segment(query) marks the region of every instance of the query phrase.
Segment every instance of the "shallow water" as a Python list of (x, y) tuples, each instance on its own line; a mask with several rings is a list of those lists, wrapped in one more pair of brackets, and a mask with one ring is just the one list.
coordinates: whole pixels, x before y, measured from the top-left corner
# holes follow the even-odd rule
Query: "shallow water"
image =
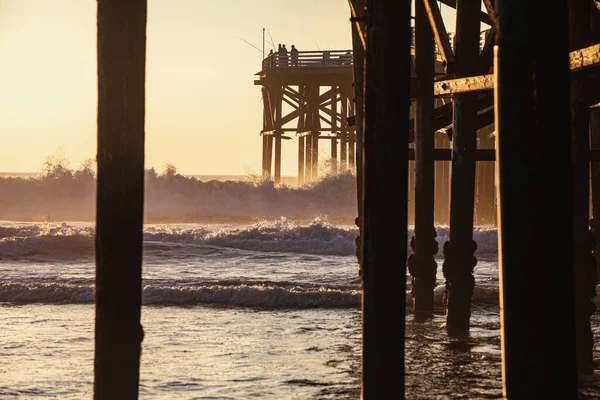
[[(357, 229), (349, 225), (336, 225), (320, 219), (307, 223), (278, 219), (253, 223), (228, 221), (215, 224), (158, 224), (145, 226), (144, 289), (142, 320), (146, 334), (142, 349), (140, 398), (166, 399), (183, 398), (215, 399), (355, 399), (359, 397), (360, 361), (360, 290), (353, 244)], [(93, 376), (94, 267), (93, 254), (93, 226), (88, 223), (53, 224), (8, 222), (0, 224), (0, 325), (0, 398), (91, 398)], [(496, 230), (480, 229), (474, 233), (479, 243), (471, 335), (467, 342), (450, 342), (440, 325), (444, 322), (442, 274), (438, 267), (437, 310), (434, 320), (426, 324), (415, 323), (407, 316), (406, 365), (406, 394), (411, 399), (451, 398), (500, 398), (501, 389), (497, 262), (495, 256)], [(594, 375), (582, 381), (582, 392), (590, 398), (600, 398), (599, 379)], [(440, 227), (438, 241), (443, 242), (448, 229)], [(600, 323), (594, 316), (594, 328), (598, 336)]]

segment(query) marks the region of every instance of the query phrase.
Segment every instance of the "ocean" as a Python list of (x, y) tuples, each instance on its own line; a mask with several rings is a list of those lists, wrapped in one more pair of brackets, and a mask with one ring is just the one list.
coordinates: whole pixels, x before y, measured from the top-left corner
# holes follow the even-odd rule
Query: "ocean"
[[(145, 331), (141, 362), (140, 399), (358, 399), (360, 391), (361, 297), (354, 241), (357, 234), (355, 180), (351, 173), (326, 177), (301, 189), (290, 185), (277, 186), (251, 177), (237, 179), (188, 177), (172, 173), (159, 174), (148, 172), (146, 182), (142, 323)], [(67, 170), (52, 175), (0, 177), (0, 398), (91, 399), (93, 386), (94, 272), (94, 180), (92, 172)], [(491, 227), (476, 227), (474, 234), (478, 243), (475, 292), (473, 300), (471, 337), (466, 341), (450, 341), (440, 326), (444, 321), (442, 258), (438, 253), (438, 281), (435, 318), (428, 324), (415, 323), (407, 308), (406, 392), (409, 399), (464, 398), (501, 398), (501, 367), (498, 293), (497, 230)], [(582, 379), (582, 398), (600, 398), (600, 378), (596, 375)], [(448, 227), (437, 227), (440, 246), (447, 239)], [(594, 314), (593, 323), (597, 339), (600, 329), (600, 319)], [(404, 287), (398, 286), (398, 295), (410, 296)], [(600, 355), (600, 346), (596, 345), (596, 360)], [(399, 269), (406, 261), (398, 259)]]

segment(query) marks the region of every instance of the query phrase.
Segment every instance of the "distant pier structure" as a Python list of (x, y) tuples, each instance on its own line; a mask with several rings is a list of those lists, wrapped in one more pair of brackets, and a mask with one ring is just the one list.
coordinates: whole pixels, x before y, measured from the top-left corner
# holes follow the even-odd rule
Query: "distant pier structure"
[(298, 185), (319, 179), (319, 141), (325, 140), (330, 141), (331, 155), (331, 171), (334, 173), (354, 168), (355, 162), (355, 130), (352, 118), (355, 114), (353, 98), (353, 56), (350, 50), (341, 51), (306, 51), (275, 53), (263, 60), (262, 69), (254, 83), (262, 87), (263, 108), (262, 151), (262, 169), (263, 177), (279, 183), (281, 179), (281, 162), (282, 140), (293, 140), (294, 135), (298, 137)]

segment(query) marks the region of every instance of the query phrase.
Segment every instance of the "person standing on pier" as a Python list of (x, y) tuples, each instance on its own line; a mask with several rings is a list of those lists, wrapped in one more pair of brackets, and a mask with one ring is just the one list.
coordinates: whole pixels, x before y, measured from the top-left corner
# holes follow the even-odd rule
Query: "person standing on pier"
[(280, 44), (278, 44), (278, 49), (276, 53), (275, 54), (275, 65), (273, 66), (277, 67), (280, 66), (280, 63), (282, 51), (282, 45)]
[(267, 67), (272, 68), (274, 63), (274, 56), (273, 49), (271, 49), (270, 52), (269, 51), (266, 61), (267, 59)]
[(298, 66), (298, 51), (293, 44), (291, 47), (290, 54), (291, 52), (291, 65), (294, 66)]
[(280, 58), (281, 62), (281, 66), (286, 67), (288, 66), (288, 52), (285, 46), (285, 44), (282, 45), (282, 46)]

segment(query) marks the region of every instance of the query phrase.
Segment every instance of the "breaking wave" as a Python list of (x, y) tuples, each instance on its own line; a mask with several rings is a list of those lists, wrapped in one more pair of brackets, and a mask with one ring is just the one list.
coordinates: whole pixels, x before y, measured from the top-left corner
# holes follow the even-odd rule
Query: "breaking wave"
[[(321, 287), (291, 287), (271, 285), (215, 285), (181, 286), (147, 285), (143, 287), (143, 305), (179, 306), (212, 305), (235, 307), (280, 308), (302, 309), (307, 308), (359, 308), (361, 303), (361, 291), (357, 289)], [(94, 302), (94, 285), (55, 283), (20, 283), (0, 282), (0, 303), (19, 304), (43, 303), (48, 304), (90, 304)], [(493, 286), (475, 286), (473, 304), (498, 306), (498, 288)], [(444, 286), (440, 285), (435, 290), (435, 304), (441, 307)], [(411, 295), (407, 294), (407, 306), (410, 306), (412, 299)]]
[[(162, 251), (166, 257), (174, 251), (187, 252), (191, 255), (205, 255), (210, 253), (212, 248), (238, 249), (242, 250), (268, 252), (299, 253), (323, 255), (349, 256), (354, 255), (356, 250), (355, 239), (358, 233), (357, 228), (338, 226), (330, 223), (325, 219), (317, 218), (307, 224), (301, 224), (283, 217), (275, 220), (263, 220), (252, 224), (226, 229), (212, 229), (206, 226), (191, 227), (187, 225), (147, 225), (144, 232), (145, 252), (157, 255)], [(46, 258), (67, 259), (92, 258), (94, 254), (94, 227), (88, 224), (46, 223), (42, 224), (24, 224), (0, 228), (0, 258)], [(497, 229), (475, 228), (474, 237), (479, 246), (475, 256), (486, 258), (497, 256)], [(441, 259), (443, 243), (448, 239), (448, 227), (439, 227), (437, 240), (440, 250), (436, 256)], [(409, 239), (413, 230), (409, 230)]]
[[(338, 226), (330, 223), (325, 219), (317, 218), (307, 224), (301, 224), (286, 218), (281, 218), (274, 220), (263, 220), (252, 224), (226, 229), (217, 229), (206, 226), (174, 225), (147, 225), (144, 232), (144, 249), (147, 254), (167, 257), (174, 252), (181, 252), (191, 255), (205, 256), (219, 249), (234, 249), (265, 252), (300, 253), (321, 255), (352, 256), (356, 250), (355, 239), (358, 233), (357, 228)], [(94, 254), (94, 227), (88, 224), (45, 223), (43, 224), (28, 224), (5, 227), (0, 227), (0, 258), (22, 259), (35, 258), (68, 260), (69, 259), (92, 258)], [(497, 229), (475, 228), (474, 237), (479, 246), (475, 256), (485, 258), (494, 258), (497, 254)], [(442, 258), (442, 246), (448, 238), (448, 227), (439, 227), (437, 240), (440, 248), (437, 257)], [(413, 230), (409, 230), (409, 239)]]

